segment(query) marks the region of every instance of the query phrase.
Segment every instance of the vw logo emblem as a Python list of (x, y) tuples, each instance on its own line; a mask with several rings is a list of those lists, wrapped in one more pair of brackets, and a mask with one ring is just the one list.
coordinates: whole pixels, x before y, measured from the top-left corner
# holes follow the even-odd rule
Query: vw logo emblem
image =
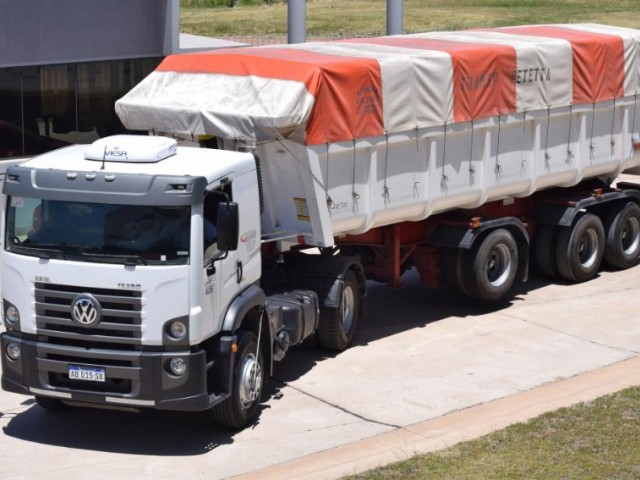
[(71, 304), (71, 316), (73, 321), (80, 326), (89, 327), (97, 325), (100, 321), (101, 317), (101, 307), (99, 302), (92, 296), (88, 294), (80, 294), (74, 298)]

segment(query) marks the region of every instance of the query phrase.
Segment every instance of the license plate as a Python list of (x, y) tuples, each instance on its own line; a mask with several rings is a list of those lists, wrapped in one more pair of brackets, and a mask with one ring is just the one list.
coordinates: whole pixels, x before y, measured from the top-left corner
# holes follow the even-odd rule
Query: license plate
[(76, 366), (70, 365), (68, 369), (68, 375), (71, 380), (76, 380), (98, 382), (105, 382), (105, 369), (101, 368), (87, 367)]

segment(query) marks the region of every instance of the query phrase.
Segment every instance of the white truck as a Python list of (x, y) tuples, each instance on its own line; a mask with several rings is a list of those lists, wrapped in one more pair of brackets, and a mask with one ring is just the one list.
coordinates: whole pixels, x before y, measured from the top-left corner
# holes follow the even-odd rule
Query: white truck
[(33, 396), (44, 409), (58, 410), (75, 405), (193, 411), (210, 409), (217, 423), (240, 429), (253, 421), (274, 363), (283, 359), (289, 348), (316, 334), (322, 346), (339, 351), (348, 347), (363, 316), (367, 278), (397, 284), (405, 270), (416, 267), (425, 286), (443, 286), (483, 302), (508, 298), (515, 281), (527, 279), (530, 258), (543, 274), (579, 283), (594, 277), (604, 261), (613, 269), (636, 266), (640, 252), (640, 192), (630, 186), (609, 187), (618, 173), (640, 165), (638, 98), (640, 91), (640, 31), (597, 25), (555, 25), (423, 34), (288, 46), (243, 48), (167, 57), (158, 68), (115, 105), (125, 127), (148, 134), (107, 137), (91, 145), (63, 148), (9, 168), (4, 183), (2, 302), (6, 332), (2, 334), (2, 388)]

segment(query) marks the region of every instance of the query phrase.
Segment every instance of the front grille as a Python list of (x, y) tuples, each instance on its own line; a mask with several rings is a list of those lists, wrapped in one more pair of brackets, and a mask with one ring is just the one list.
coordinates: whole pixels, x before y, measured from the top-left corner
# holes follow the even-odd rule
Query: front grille
[[(81, 346), (87, 348), (130, 348), (141, 345), (143, 304), (142, 292), (126, 290), (89, 288), (45, 283), (35, 283), (36, 323), (39, 335), (47, 337), (47, 342), (53, 344)], [(71, 305), (74, 298), (81, 293), (90, 294), (101, 303), (102, 317), (100, 323), (94, 327), (84, 327), (73, 322), (71, 315)]]

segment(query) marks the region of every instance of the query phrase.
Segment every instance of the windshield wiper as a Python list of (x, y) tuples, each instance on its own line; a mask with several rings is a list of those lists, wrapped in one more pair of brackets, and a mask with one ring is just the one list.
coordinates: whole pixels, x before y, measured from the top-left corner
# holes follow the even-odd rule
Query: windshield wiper
[(66, 257), (64, 251), (58, 248), (50, 248), (58, 245), (53, 245), (45, 244), (37, 246), (35, 245), (29, 245), (20, 244), (11, 246), (11, 251), (16, 251), (21, 252), (28, 255), (32, 255), (42, 259), (50, 259), (56, 256), (66, 260)]
[(98, 253), (80, 252), (81, 256), (97, 258), (112, 259), (116, 259), (124, 261), (125, 266), (148, 265), (148, 262), (141, 256), (133, 254), (114, 254)]

